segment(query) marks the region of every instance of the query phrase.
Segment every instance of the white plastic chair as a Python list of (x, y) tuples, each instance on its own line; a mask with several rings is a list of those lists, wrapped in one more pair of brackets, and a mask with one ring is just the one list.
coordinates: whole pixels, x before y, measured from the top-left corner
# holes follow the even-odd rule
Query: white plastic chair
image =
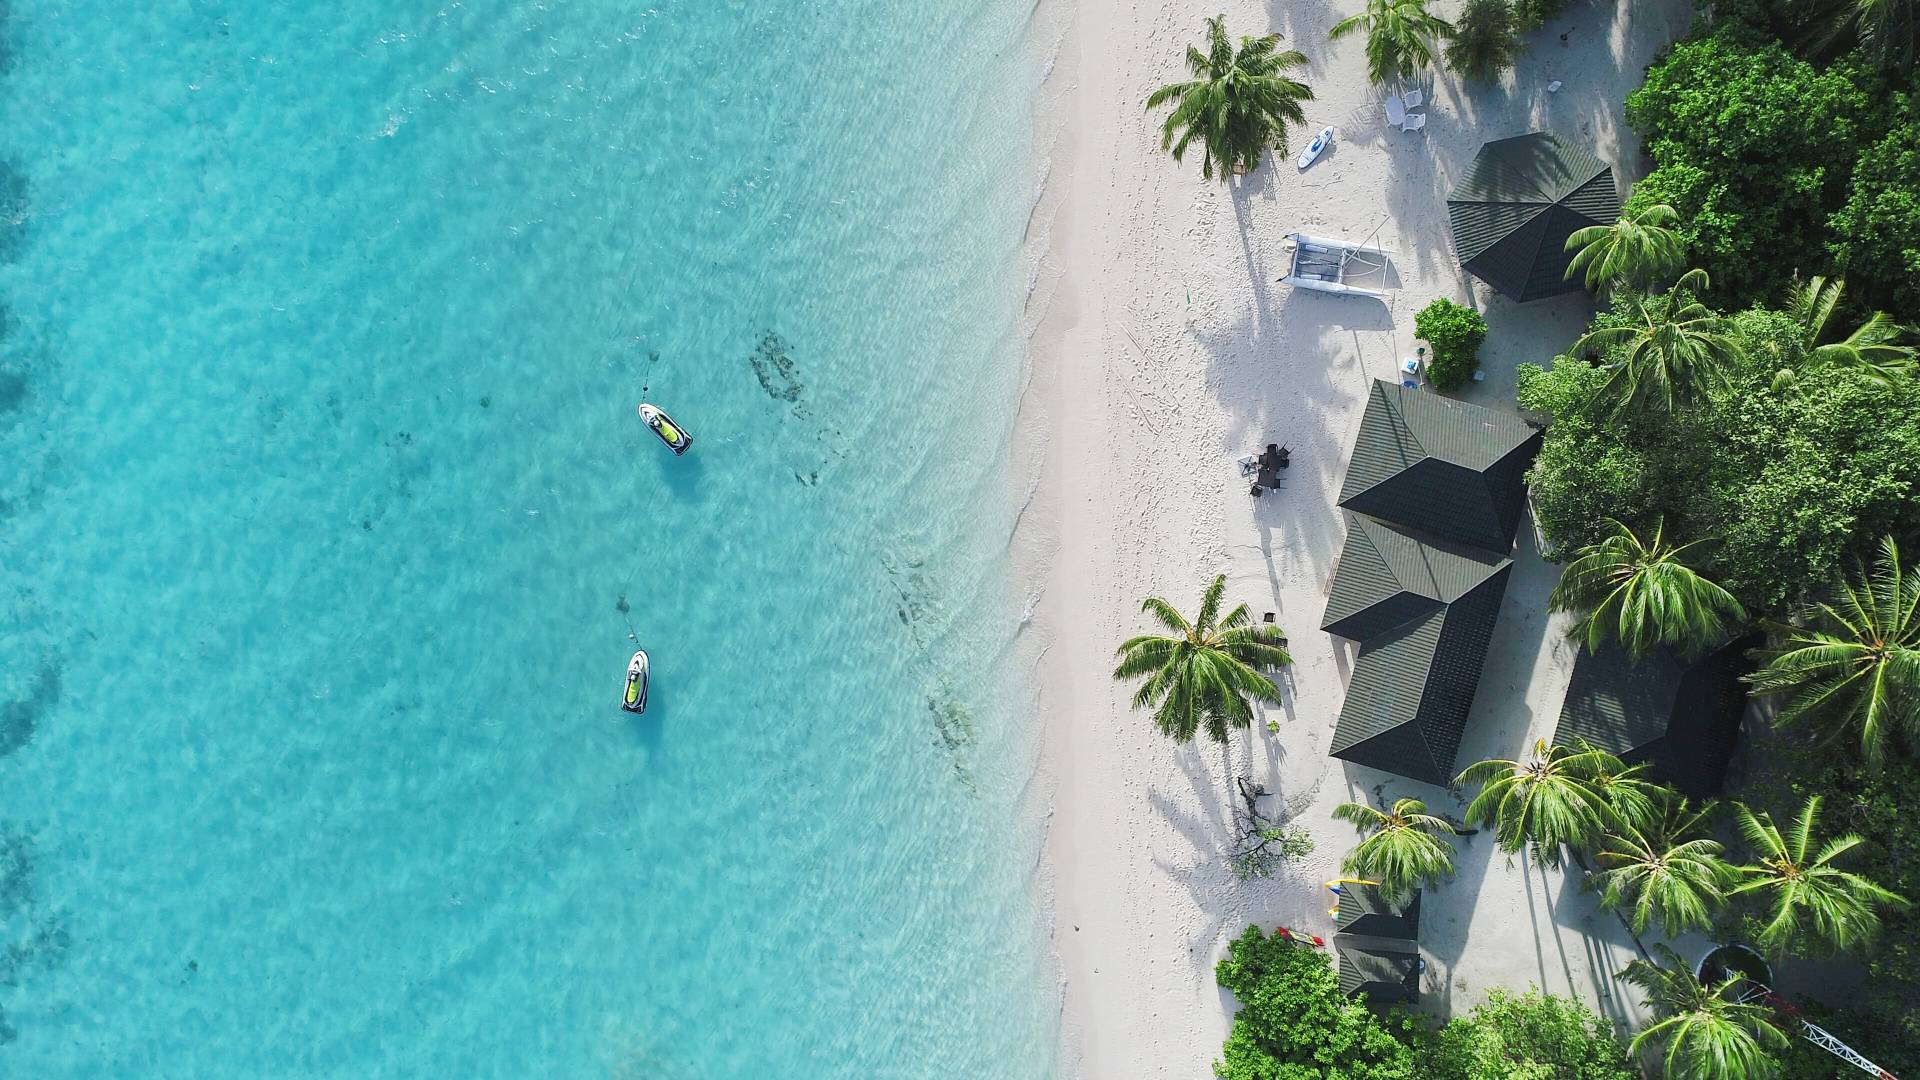
[(1404, 103), (1406, 108), (1410, 110), (1422, 106), (1424, 99), (1422, 92), (1416, 88), (1408, 91), (1404, 96)]
[(1424, 128), (1427, 118), (1425, 113), (1406, 114), (1402, 130), (1408, 132), (1420, 131)]
[(1390, 125), (1397, 127), (1402, 127), (1407, 119), (1407, 114), (1401, 98), (1397, 94), (1388, 96), (1385, 101), (1385, 114)]

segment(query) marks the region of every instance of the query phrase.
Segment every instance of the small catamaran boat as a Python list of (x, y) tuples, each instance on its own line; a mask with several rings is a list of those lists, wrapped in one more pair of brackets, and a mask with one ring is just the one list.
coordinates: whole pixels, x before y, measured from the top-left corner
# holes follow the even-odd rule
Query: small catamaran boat
[(644, 713), (647, 704), (648, 692), (648, 656), (644, 649), (635, 652), (630, 660), (622, 708), (632, 713)]
[(1384, 286), (1388, 253), (1383, 248), (1294, 232), (1289, 238), (1293, 246), (1290, 272), (1280, 280), (1298, 287), (1330, 293), (1382, 297), (1386, 295), (1382, 289), (1353, 283), (1355, 278), (1371, 275)]
[(1298, 169), (1304, 171), (1323, 153), (1333, 140), (1336, 131), (1331, 125), (1322, 129), (1298, 157), (1297, 162)]
[(691, 435), (683, 428), (678, 425), (659, 408), (647, 403), (641, 403), (637, 410), (639, 416), (647, 425), (668, 447), (676, 456), (684, 454), (691, 445)]

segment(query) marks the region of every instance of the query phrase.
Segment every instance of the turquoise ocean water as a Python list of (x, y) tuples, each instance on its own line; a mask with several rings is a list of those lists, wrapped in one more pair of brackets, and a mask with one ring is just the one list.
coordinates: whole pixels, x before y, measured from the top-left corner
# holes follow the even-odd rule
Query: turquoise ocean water
[[(1021, 727), (1020, 604), (1003, 555), (1016, 508), (1003, 448), (1019, 388), (1031, 64), (1020, 0), (714, 0), (303, 4), (12, 0), (0, 26), (0, 684), (0, 1075), (27, 1077), (1040, 1077), (1051, 1072), (1054, 1008), (1032, 878), (1037, 839), (1019, 804), (1030, 757)], [(654, 656), (654, 708), (638, 719), (616, 709), (631, 632)], [(632, 414), (644, 386), (697, 436), (690, 456), (673, 460)]]

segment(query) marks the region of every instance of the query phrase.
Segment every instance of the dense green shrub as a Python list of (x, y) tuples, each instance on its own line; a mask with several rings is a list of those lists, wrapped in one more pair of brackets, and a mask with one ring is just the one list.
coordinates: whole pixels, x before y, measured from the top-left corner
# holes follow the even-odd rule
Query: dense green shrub
[(1823, 70), (1792, 55), (1778, 43), (1741, 44), (1724, 34), (1677, 45), (1662, 61), (1649, 68), (1645, 83), (1627, 97), (1626, 118), (1643, 139), (1657, 167), (1633, 189), (1629, 212), (1662, 202), (1676, 207), (1682, 219), (1681, 230), (1696, 265), (1709, 271), (1719, 297), (1748, 301), (1776, 296), (1796, 271), (1803, 276), (1830, 272), (1832, 258), (1825, 246), (1827, 217), (1846, 201), (1852, 163), (1882, 132), (1888, 121), (1873, 92), (1844, 64)]
[(1437, 298), (1415, 315), (1415, 335), (1427, 341), (1432, 350), (1426, 375), (1436, 388), (1443, 391), (1455, 389), (1466, 382), (1477, 367), (1477, 351), (1487, 332), (1487, 323), (1478, 312), (1444, 298)]
[(1486, 1002), (1448, 1024), (1440, 1034), (1429, 1080), (1637, 1080), (1639, 1073), (1630, 1066), (1625, 1047), (1598, 1016), (1577, 1001), (1543, 994), (1535, 989), (1519, 996), (1500, 989), (1491, 991)]
[(1909, 101), (1907, 122), (1893, 129), (1883, 140), (1867, 149), (1854, 169), (1847, 201), (1830, 219), (1831, 249), (1851, 288), (1903, 314), (1908, 321), (1920, 318), (1920, 114)]
[[(1728, 333), (1747, 351), (1727, 386), (1712, 393), (1703, 405), (1679, 412), (1631, 411), (1616, 419), (1601, 419), (1588, 403), (1601, 374), (1594, 365), (1561, 357), (1550, 371), (1523, 364), (1519, 376), (1519, 404), (1551, 421), (1529, 478), (1532, 503), (1550, 555), (1558, 557), (1607, 535), (1609, 516), (1645, 529), (1663, 516), (1676, 543), (1713, 538), (1700, 552), (1706, 567), (1753, 613), (1777, 612), (1834, 579), (1846, 556), (1865, 554), (1878, 536), (1920, 527), (1914, 496), (1920, 477), (1920, 381), (1905, 378), (1886, 385), (1855, 368), (1805, 366), (1803, 336), (1791, 319), (1774, 312), (1748, 311), (1729, 319)], [(1802, 368), (1790, 391), (1773, 387), (1777, 369)]]
[(1224, 1080), (1419, 1080), (1427, 1074), (1421, 1066), (1431, 1037), (1421, 1023), (1399, 1012), (1380, 1017), (1342, 994), (1326, 952), (1248, 927), (1216, 967), (1217, 983), (1233, 992), (1242, 1004), (1214, 1072)]

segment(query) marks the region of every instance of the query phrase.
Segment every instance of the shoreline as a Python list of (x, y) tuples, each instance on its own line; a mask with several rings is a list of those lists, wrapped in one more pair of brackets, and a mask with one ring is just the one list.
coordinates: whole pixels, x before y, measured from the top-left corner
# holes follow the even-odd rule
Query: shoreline
[[(1587, 141), (1614, 166), (1622, 195), (1640, 171), (1638, 149), (1618, 114), (1654, 50), (1684, 31), (1690, 8), (1571, 7), (1541, 31), (1502, 86), (1464, 88), (1443, 72), (1429, 79), (1431, 125), (1419, 135), (1385, 129), (1357, 39), (1333, 43), (1326, 27), (1362, 6), (1354, 0), (1296, 11), (1245, 3), (1222, 5), (1233, 37), (1275, 31), (1310, 60), (1300, 76), (1316, 91), (1292, 150), (1326, 123), (1340, 130), (1333, 149), (1304, 174), (1271, 154), (1258, 171), (1225, 184), (1202, 181), (1196, 155), (1179, 164), (1159, 149), (1159, 121), (1142, 107), (1153, 87), (1180, 76), (1180, 56), (1216, 8), (1184, 2), (1154, 11), (1107, 0), (1079, 0), (1068, 14), (1038, 109), (1057, 111), (1028, 237), (1042, 246), (1030, 295), (1029, 369), (1018, 421), (1021, 475), (1031, 486), (1011, 544), (1031, 610), (1037, 815), (1044, 829), (1038, 875), (1060, 982), (1058, 1076), (1204, 1076), (1230, 1027), (1231, 999), (1211, 979), (1215, 956), (1248, 921), (1330, 933), (1321, 886), (1355, 838), (1329, 815), (1339, 802), (1413, 794), (1456, 816), (1465, 806), (1449, 791), (1330, 759), (1325, 750), (1351, 664), (1351, 648), (1317, 630), (1345, 526), (1334, 504), (1366, 388), (1412, 350), (1412, 313), (1438, 295), (1484, 311), (1493, 329), (1481, 353), (1486, 379), (1455, 396), (1511, 411), (1515, 364), (1545, 361), (1577, 333), (1591, 308), (1583, 293), (1522, 306), (1493, 295), (1453, 261), (1444, 214), (1445, 188), (1482, 141), (1542, 128)], [(1430, 963), (1425, 1008), (1444, 1017), (1503, 985), (1577, 995), (1619, 1023), (1631, 1013), (1609, 987), (1631, 953), (1574, 884), (1503, 860), (1484, 839), (1461, 846), (1458, 879), (1436, 894), (1422, 945)], [(1224, 748), (1163, 740), (1110, 676), (1112, 647), (1138, 627), (1140, 599), (1158, 594), (1186, 611), (1215, 572), (1228, 575), (1227, 601), (1277, 613), (1296, 661), (1280, 679), (1285, 700)], [(1526, 527), (1458, 762), (1511, 754), (1552, 727), (1571, 667), (1562, 618), (1544, 612), (1557, 569), (1540, 561)], [(1374, 231), (1395, 256), (1396, 287), (1385, 302), (1295, 293), (1283, 284), (1282, 236), (1296, 229), (1356, 240)], [(1235, 775), (1251, 776), (1315, 839), (1315, 852), (1266, 881), (1237, 882), (1226, 868)], [(1270, 440), (1291, 444), (1295, 461), (1282, 491), (1252, 501), (1231, 461)]]

